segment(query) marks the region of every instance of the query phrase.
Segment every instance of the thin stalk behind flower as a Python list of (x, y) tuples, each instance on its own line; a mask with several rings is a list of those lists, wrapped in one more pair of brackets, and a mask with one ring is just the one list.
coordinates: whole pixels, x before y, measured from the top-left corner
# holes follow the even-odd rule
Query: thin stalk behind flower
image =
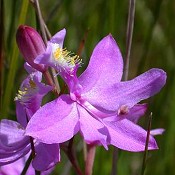
[(42, 15), (40, 8), (39, 1), (38, 0), (34, 0), (34, 4), (35, 4), (36, 11), (40, 25), (41, 32), (43, 40), (44, 40), (45, 44), (47, 44), (47, 38), (44, 26)]
[(144, 175), (145, 170), (146, 166), (147, 157), (148, 151), (148, 146), (150, 134), (151, 128), (152, 116), (152, 112), (149, 116), (148, 125), (147, 132), (147, 136), (145, 146), (145, 150), (143, 158), (142, 166), (141, 175)]
[[(134, 24), (135, 8), (135, 0), (130, 0), (129, 3), (129, 7), (128, 20), (127, 25), (126, 42), (126, 54), (124, 67), (123, 78), (124, 81), (127, 81), (128, 79), (129, 66), (130, 60), (130, 56), (132, 41), (133, 32)], [(114, 148), (113, 155), (112, 164), (112, 168), (111, 175), (117, 175), (117, 168), (118, 152), (118, 148)]]
[[(42, 14), (40, 8), (39, 1), (37, 0), (32, 1), (33, 4), (36, 12), (36, 14), (38, 18), (39, 23), (42, 36), (42, 37), (44, 41), (45, 45), (47, 45), (47, 39), (50, 39), (51, 37), (51, 35), (46, 25), (44, 20), (43, 19)], [(52, 75), (52, 78), (49, 72), (50, 71), (45, 72), (44, 77), (45, 75), (46, 80), (49, 84), (50, 85), (54, 85), (55, 89), (54, 87), (54, 91), (58, 97), (59, 93), (60, 95), (60, 88), (57, 77), (54, 75), (56, 75), (56, 71), (52, 68), (51, 69), (53, 77)]]
[(40, 175), (42, 173), (39, 171), (35, 170), (35, 175)]
[(33, 157), (32, 152), (27, 160), (25, 165), (20, 175), (26, 175), (26, 173), (30, 165), (32, 160), (33, 160)]
[(126, 44), (126, 53), (125, 62), (124, 71), (123, 80), (126, 81), (128, 80), (129, 64), (130, 60), (130, 56), (132, 41), (133, 31), (134, 25), (135, 9), (135, 0), (130, 0), (129, 3), (129, 8), (128, 21), (127, 25)]
[[(57, 93), (59, 95), (61, 91), (59, 83), (56, 74), (57, 76), (57, 73), (55, 69), (53, 68), (51, 68), (52, 75), (53, 81), (54, 81)], [(50, 40), (52, 36), (51, 35), (51, 34), (44, 21), (43, 19), (43, 23), (46, 34), (48, 39)]]
[(89, 144), (88, 147), (88, 152), (86, 161), (85, 174), (86, 175), (92, 175), (92, 171), (95, 157), (96, 147), (94, 144)]
[(83, 175), (83, 174), (78, 164), (77, 165), (77, 161), (74, 153), (73, 146), (73, 137), (72, 140), (71, 138), (67, 147), (66, 145), (62, 143), (61, 146), (62, 149), (69, 159), (70, 163), (71, 161), (72, 166), (76, 172), (77, 175)]

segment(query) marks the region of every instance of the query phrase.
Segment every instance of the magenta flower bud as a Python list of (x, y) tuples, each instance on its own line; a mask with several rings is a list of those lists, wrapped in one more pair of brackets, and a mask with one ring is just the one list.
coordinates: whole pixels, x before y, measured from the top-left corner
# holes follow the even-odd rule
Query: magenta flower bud
[(38, 64), (34, 63), (35, 58), (39, 55), (45, 52), (45, 45), (41, 37), (37, 31), (31, 27), (23, 25), (20, 25), (18, 29), (16, 35), (16, 39), (18, 46), (18, 47), (26, 62), (27, 62), (34, 68), (39, 71), (44, 72), (47, 68), (48, 67), (42, 64)]

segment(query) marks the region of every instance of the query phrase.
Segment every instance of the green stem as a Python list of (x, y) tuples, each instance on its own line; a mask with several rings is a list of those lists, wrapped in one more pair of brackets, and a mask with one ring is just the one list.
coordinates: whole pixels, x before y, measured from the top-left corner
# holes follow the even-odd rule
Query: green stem
[[(126, 42), (126, 52), (125, 63), (123, 75), (123, 80), (126, 81), (127, 81), (128, 77), (129, 67), (130, 59), (130, 55), (132, 42), (133, 30), (134, 24), (135, 8), (135, 0), (130, 0), (129, 3), (129, 7), (128, 20), (127, 25)], [(118, 148), (114, 148), (112, 162), (112, 166), (111, 175), (117, 175), (117, 168), (118, 152)]]
[(149, 116), (148, 124), (147, 133), (146, 141), (145, 145), (145, 149), (143, 159), (142, 166), (141, 175), (144, 175), (145, 170), (146, 166), (147, 156), (148, 152), (148, 148), (150, 133), (151, 128), (152, 116), (152, 112)]
[(129, 3), (129, 8), (128, 21), (127, 25), (126, 44), (126, 50), (125, 65), (124, 70), (123, 79), (125, 82), (128, 78), (129, 67), (130, 57), (131, 48), (132, 42), (133, 30), (134, 24), (135, 8), (135, 0), (130, 0)]
[[(34, 159), (36, 155), (35, 148), (34, 144), (33, 139), (34, 138), (30, 137), (31, 149), (32, 151), (31, 155), (32, 153), (32, 158)], [(35, 175), (40, 175), (40, 171), (35, 170)]]
[(39, 21), (41, 32), (42, 37), (45, 43), (46, 45), (47, 43), (47, 38), (44, 25), (43, 22), (43, 20), (40, 8), (39, 1), (38, 0), (34, 0), (36, 9), (36, 11)]
[(33, 158), (32, 152), (27, 160), (25, 165), (20, 175), (25, 175), (28, 169)]
[[(39, 23), (42, 36), (43, 39), (45, 43), (46, 46), (47, 44), (47, 38), (50, 39), (51, 37), (51, 35), (44, 21), (42, 16), (40, 7), (39, 2), (38, 0), (34, 0), (34, 4), (33, 4), (35, 8), (37, 16)], [(46, 79), (49, 84), (49, 85), (54, 86), (54, 92), (55, 92), (57, 96), (59, 96), (60, 90), (60, 88), (57, 77), (55, 76), (56, 74), (56, 72), (52, 67), (51, 70), (53, 76), (52, 78), (48, 70), (45, 73), (44, 71), (44, 75)]]
[[(58, 81), (57, 76), (55, 76), (57, 73), (55, 69), (53, 68), (51, 68), (52, 75), (53, 77), (52, 76), (56, 89), (58, 95), (59, 95), (61, 91), (60, 86)], [(47, 27), (43, 19), (43, 23), (46, 34), (48, 39), (50, 39), (52, 37), (50, 32)]]
[(63, 152), (64, 150), (67, 155), (69, 159), (72, 164), (72, 165), (75, 170), (77, 174), (78, 175), (83, 175), (83, 174), (78, 164), (74, 153), (73, 146), (73, 137), (69, 142), (68, 148), (66, 151), (64, 148)]
[(42, 173), (39, 171), (35, 170), (35, 175), (40, 175)]
[(119, 149), (118, 149), (114, 147), (112, 161), (112, 166), (111, 175), (117, 175), (117, 167), (118, 159), (118, 155)]
[(96, 147), (95, 145), (90, 144), (86, 146), (88, 146), (87, 158), (86, 161), (85, 171), (85, 175), (92, 175), (94, 162), (95, 157)]

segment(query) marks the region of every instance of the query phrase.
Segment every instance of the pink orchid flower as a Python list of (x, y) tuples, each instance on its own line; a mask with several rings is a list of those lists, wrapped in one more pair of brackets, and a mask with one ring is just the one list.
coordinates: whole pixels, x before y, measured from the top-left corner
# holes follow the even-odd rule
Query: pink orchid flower
[[(67, 84), (69, 89), (69, 94), (64, 94), (40, 108), (33, 116), (29, 122), (26, 129), (26, 135), (32, 136), (40, 141), (48, 144), (57, 143), (61, 143), (67, 141), (79, 132), (83, 137), (87, 144), (93, 144), (102, 145), (107, 149), (109, 145), (113, 145), (121, 149), (135, 152), (145, 150), (145, 145), (147, 132), (142, 128), (133, 122), (136, 116), (135, 120), (145, 112), (147, 106), (138, 104), (137, 103), (158, 93), (165, 84), (166, 80), (166, 74), (163, 70), (154, 68), (129, 81), (121, 81), (123, 70), (123, 60), (119, 49), (112, 35), (109, 35), (105, 37), (98, 43), (93, 52), (87, 68), (78, 78), (76, 74), (77, 70), (81, 63), (80, 58), (63, 48), (63, 43), (66, 32), (64, 28), (54, 36), (51, 39), (48, 43), (45, 53), (37, 56), (34, 62), (38, 64), (44, 64), (55, 68)], [(157, 149), (157, 143), (151, 135), (148, 146), (148, 150)]]
[[(31, 118), (36, 111), (40, 108), (43, 97), (52, 89), (52, 87), (41, 83), (42, 73), (37, 71), (33, 69), (28, 65), (26, 65), (26, 68), (30, 73), (28, 77), (23, 81), (17, 95), (15, 99), (16, 103), (17, 122), (15, 121), (4, 119), (0, 121), (0, 167), (14, 162), (25, 156), (25, 155), (31, 151), (31, 144), (30, 137), (25, 135), (25, 130), (27, 123)], [(60, 160), (60, 151), (59, 144), (47, 144), (43, 143), (33, 140), (36, 155), (33, 160), (32, 164), (35, 169), (39, 171), (44, 171), (49, 169), (55, 166)]]

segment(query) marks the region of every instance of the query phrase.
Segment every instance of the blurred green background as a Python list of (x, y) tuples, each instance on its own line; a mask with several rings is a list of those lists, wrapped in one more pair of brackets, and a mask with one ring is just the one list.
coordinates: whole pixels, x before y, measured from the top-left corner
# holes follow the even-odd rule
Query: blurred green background
[[(137, 0), (136, 5), (135, 20), (131, 53), (129, 76), (130, 79), (151, 68), (155, 67), (164, 69), (168, 75), (167, 84), (159, 94), (147, 101), (149, 104), (149, 112), (153, 112), (152, 128), (165, 128), (165, 133), (161, 136), (157, 136), (157, 140), (160, 150), (149, 152), (145, 174), (148, 175), (170, 175), (175, 174), (175, 170), (174, 166), (175, 162), (175, 75), (175, 24), (174, 20), (175, 16), (175, 0)], [(77, 52), (79, 45), (85, 34), (88, 32), (84, 48), (82, 54), (82, 58), (84, 63), (81, 70), (85, 69), (91, 54), (94, 47), (100, 39), (110, 33), (114, 36), (120, 48), (124, 59), (125, 57), (127, 17), (129, 1), (111, 0), (46, 0), (40, 1), (40, 5), (43, 17), (52, 35), (63, 28), (67, 28), (67, 33), (64, 45), (69, 50)], [(0, 118), (6, 118), (15, 119), (15, 110), (14, 99), (21, 82), (26, 74), (23, 68), (24, 61), (19, 53), (15, 39), (16, 30), (20, 24), (24, 24), (37, 27), (35, 11), (31, 3), (26, 0), (1, 0), (0, 39), (0, 47), (1, 53), (0, 58), (1, 93)], [(132, 153), (123, 151), (119, 151), (118, 160), (118, 175), (135, 175), (140, 174), (142, 165), (143, 153)], [(106, 175), (110, 174), (112, 163), (112, 155), (113, 147), (110, 147), (108, 152), (103, 147), (98, 147), (95, 162), (93, 174)], [(68, 162), (63, 152), (62, 155), (62, 161), (53, 174), (71, 175), (75, 173)], [(83, 160), (81, 152), (81, 144), (77, 152), (80, 163), (83, 169)], [(143, 118), (140, 123), (145, 128), (148, 115)], [(77, 138), (77, 143), (79, 142), (79, 138)]]

